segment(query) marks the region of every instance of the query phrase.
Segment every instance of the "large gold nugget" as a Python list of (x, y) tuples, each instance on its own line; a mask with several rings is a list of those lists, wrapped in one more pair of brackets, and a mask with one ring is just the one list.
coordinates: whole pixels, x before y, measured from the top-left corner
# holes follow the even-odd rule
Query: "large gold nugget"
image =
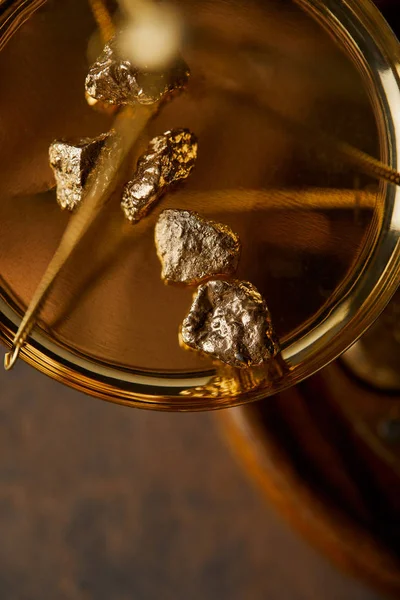
[(85, 90), (89, 99), (113, 105), (129, 105), (144, 104), (149, 105), (158, 102), (164, 94), (173, 92), (184, 88), (188, 80), (190, 72), (188, 67), (182, 58), (177, 58), (167, 70), (161, 72), (147, 71), (137, 68), (128, 60), (122, 58), (118, 49), (118, 39), (116, 35), (107, 43), (98, 59), (90, 68), (85, 81)]
[(134, 178), (126, 184), (123, 193), (121, 205), (127, 219), (132, 222), (138, 221), (145, 216), (152, 206), (167, 190), (169, 186), (187, 178), (193, 169), (197, 155), (197, 140), (193, 133), (186, 129), (176, 129), (152, 139), (145, 154), (141, 156), (137, 164), (137, 168)]
[(54, 173), (57, 189), (57, 203), (64, 209), (73, 210), (80, 202), (82, 198), (83, 189), (89, 175), (94, 166), (105, 143), (110, 134), (103, 134), (96, 138), (83, 138), (76, 141), (70, 141), (62, 140), (53, 142), (50, 146), (49, 151), (49, 160)]
[(209, 278), (223, 275), (228, 276), (234, 274), (237, 268), (240, 256), (240, 239), (228, 226), (203, 217), (192, 211), (173, 209), (166, 209), (160, 215), (155, 228), (155, 240), (158, 256), (162, 265), (162, 278), (167, 283), (197, 284)]
[(183, 345), (204, 353), (234, 367), (244, 368), (259, 365), (276, 355), (279, 351), (279, 344), (273, 329), (269, 312), (265, 302), (255, 287), (250, 283), (242, 281), (231, 281), (213, 280), (200, 286), (195, 294), (191, 308), (181, 327), (180, 338)]

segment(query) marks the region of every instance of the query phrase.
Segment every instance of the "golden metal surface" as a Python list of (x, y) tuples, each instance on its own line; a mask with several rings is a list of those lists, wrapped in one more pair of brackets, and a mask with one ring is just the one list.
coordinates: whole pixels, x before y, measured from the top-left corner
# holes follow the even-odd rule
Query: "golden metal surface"
[(168, 190), (171, 186), (187, 178), (193, 169), (197, 156), (197, 140), (194, 134), (186, 129), (174, 129), (152, 139), (145, 153), (139, 158), (133, 179), (126, 184), (123, 191), (121, 206), (125, 216), (131, 223), (141, 220), (153, 206)]
[(276, 355), (279, 351), (279, 346), (266, 303), (258, 291), (251, 283), (242, 281), (232, 281), (212, 280), (200, 286), (195, 293), (191, 307), (181, 326), (180, 337), (183, 345), (203, 353), (234, 367), (243, 368), (261, 365)]
[(27, 2), (26, 0), (14, 0), (14, 2), (2, 2), (0, 5), (0, 50), (6, 45), (13, 35), (25, 22), (29, 20), (33, 13), (44, 4), (48, 0), (31, 0)]
[(181, 58), (177, 58), (169, 68), (160, 72), (145, 71), (135, 67), (130, 61), (121, 57), (118, 47), (118, 37), (116, 36), (107, 43), (98, 59), (90, 68), (85, 81), (85, 88), (89, 98), (113, 105), (135, 105), (139, 104), (150, 105), (158, 102), (165, 94), (183, 89), (187, 83), (190, 72), (186, 64)]
[[(126, 173), (132, 174), (136, 157), (145, 151), (151, 138), (175, 127), (187, 127), (200, 138), (197, 166), (184, 186), (165, 196), (160, 206), (128, 233), (116, 190), (87, 231), (60, 270), (41, 313), (41, 319), (21, 353), (25, 360), (65, 383), (110, 400), (152, 408), (188, 410), (223, 407), (262, 397), (299, 381), (342, 353), (377, 317), (390, 298), (399, 280), (399, 192), (391, 183), (376, 183), (377, 174), (364, 175), (364, 159), (350, 164), (345, 154), (332, 149), (331, 140), (358, 150), (397, 171), (399, 129), (398, 48), (392, 34), (370, 2), (303, 2), (315, 20), (290, 2), (215, 2), (177, 3), (186, 27), (182, 55), (192, 71), (187, 90), (153, 116), (140, 136)], [(46, 3), (8, 38), (0, 53), (0, 76), (5, 83), (0, 99), (1, 128), (0, 169), (0, 271), (1, 275), (0, 326), (2, 339), (9, 345), (71, 217), (57, 207), (47, 152), (53, 139), (96, 136), (110, 128), (112, 119), (87, 107), (82, 88), (90, 62), (88, 47), (96, 26), (87, 3), (77, 0), (65, 3)], [(167, 208), (191, 209), (230, 226), (244, 244), (237, 278), (251, 281), (268, 301), (288, 370), (273, 379), (255, 378), (254, 385), (236, 384), (235, 397), (204, 391), (216, 375), (211, 362), (178, 348), (176, 331), (190, 303), (190, 291), (162, 285), (154, 243), (154, 227), (160, 210)], [(316, 136), (300, 133), (321, 132), (331, 141), (321, 146)]]
[(218, 276), (229, 276), (235, 274), (239, 262), (241, 246), (239, 238), (228, 226), (203, 217), (198, 212), (174, 209), (168, 209), (161, 212), (155, 227), (155, 242), (158, 256), (162, 265), (162, 279), (167, 283), (181, 283), (189, 285), (198, 284), (206, 279)]
[(134, 123), (130, 109), (120, 113), (114, 123), (115, 135), (108, 136), (101, 150), (93, 170), (89, 173), (87, 185), (85, 187), (85, 201), (69, 223), (53, 256), (36, 289), (13, 340), (10, 352), (6, 353), (4, 360), (5, 369), (9, 370), (13, 367), (26, 340), (35, 324), (37, 315), (46, 299), (57, 277), (67, 262), (74, 250), (88, 230), (101, 208), (109, 198), (116, 186), (120, 168), (127, 154), (145, 125), (152, 115), (152, 111), (142, 106), (136, 114)]
[(57, 201), (62, 209), (72, 210), (78, 206), (82, 200), (84, 188), (89, 175), (97, 160), (109, 134), (103, 134), (95, 138), (85, 138), (74, 141), (61, 140), (53, 142), (50, 146), (49, 151), (49, 157), (50, 165), (53, 170), (56, 183), (56, 191)]

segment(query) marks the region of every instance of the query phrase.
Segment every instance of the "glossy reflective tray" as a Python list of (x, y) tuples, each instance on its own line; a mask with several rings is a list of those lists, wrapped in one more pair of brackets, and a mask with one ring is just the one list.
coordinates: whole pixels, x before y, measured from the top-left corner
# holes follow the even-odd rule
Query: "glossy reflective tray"
[[(182, 53), (193, 72), (187, 92), (167, 105), (151, 123), (139, 142), (144, 147), (150, 138), (171, 127), (190, 127), (199, 137), (199, 160), (187, 184), (165, 197), (150, 217), (132, 229), (132, 236), (121, 238), (125, 226), (117, 197), (112, 197), (63, 271), (42, 310), (39, 321), (21, 355), (23, 359), (54, 378), (98, 397), (140, 407), (179, 410), (199, 410), (230, 406), (266, 396), (294, 384), (326, 365), (351, 345), (376, 318), (394, 293), (399, 273), (400, 196), (397, 187), (370, 176), (351, 155), (354, 147), (397, 169), (400, 95), (398, 83), (399, 45), (382, 17), (369, 1), (225, 2), (178, 2), (186, 30)], [(90, 108), (85, 101), (83, 85), (88, 66), (98, 50), (95, 24), (87, 2), (74, 1), (35, 3), (15, 3), (16, 13), (8, 12), (0, 26), (0, 76), (5, 83), (0, 98), (0, 211), (1, 337), (8, 345), (70, 218), (56, 205), (47, 147), (55, 138), (96, 135), (109, 129), (113, 119)], [(178, 328), (190, 305), (191, 291), (164, 286), (154, 246), (154, 225), (160, 210), (167, 207), (190, 208), (230, 225), (242, 237), (243, 251), (238, 276), (255, 284), (267, 301), (282, 347), (281, 364), (243, 371), (218, 366), (178, 347)]]

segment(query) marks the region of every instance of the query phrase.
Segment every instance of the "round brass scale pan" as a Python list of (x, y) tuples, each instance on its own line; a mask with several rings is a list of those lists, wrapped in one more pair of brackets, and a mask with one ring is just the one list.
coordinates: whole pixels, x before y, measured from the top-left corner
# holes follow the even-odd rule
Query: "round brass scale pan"
[[(195, 171), (185, 185), (168, 195), (150, 217), (132, 229), (131, 238), (120, 243), (124, 223), (117, 193), (108, 203), (62, 273), (41, 312), (39, 321), (21, 355), (24, 360), (55, 379), (95, 396), (133, 406), (169, 410), (195, 410), (219, 408), (262, 398), (297, 383), (321, 368), (345, 351), (380, 314), (397, 287), (400, 267), (400, 190), (391, 184), (378, 182), (350, 164), (337, 150), (341, 143), (362, 150), (399, 171), (399, 54), (397, 42), (381, 16), (369, 1), (307, 1), (198, 2), (194, 0), (177, 4), (186, 27), (182, 53), (192, 72), (187, 91), (164, 107), (138, 141), (144, 147), (150, 138), (172, 127), (189, 127), (199, 138), (199, 156)], [(0, 24), (0, 275), (0, 334), (8, 346), (70, 217), (57, 206), (47, 152), (53, 139), (99, 135), (111, 127), (113, 118), (95, 111), (85, 102), (83, 85), (87, 67), (99, 51), (98, 33), (88, 4), (80, 0), (8, 3)], [(159, 211), (167, 207), (190, 208), (230, 225), (241, 236), (243, 251), (238, 277), (253, 282), (267, 300), (282, 345), (283, 371), (270, 378), (268, 368), (245, 374), (230, 370), (216, 371), (211, 362), (178, 348), (177, 331), (190, 303), (191, 291), (163, 286), (152, 235)], [(323, 131), (333, 143), (322, 144), (317, 133)]]

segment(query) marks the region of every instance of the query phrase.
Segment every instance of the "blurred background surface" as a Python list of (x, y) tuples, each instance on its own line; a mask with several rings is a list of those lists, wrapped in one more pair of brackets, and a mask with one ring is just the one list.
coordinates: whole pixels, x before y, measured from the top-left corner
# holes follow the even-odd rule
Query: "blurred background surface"
[(168, 414), (126, 409), (87, 397), (51, 380), (20, 362), (12, 373), (0, 372), (0, 596), (4, 600), (82, 599), (111, 600), (154, 600), (158, 598), (180, 600), (243, 600), (379, 600), (380, 596), (339, 573), (288, 528), (252, 485), (231, 454), (220, 434), (218, 413)]

